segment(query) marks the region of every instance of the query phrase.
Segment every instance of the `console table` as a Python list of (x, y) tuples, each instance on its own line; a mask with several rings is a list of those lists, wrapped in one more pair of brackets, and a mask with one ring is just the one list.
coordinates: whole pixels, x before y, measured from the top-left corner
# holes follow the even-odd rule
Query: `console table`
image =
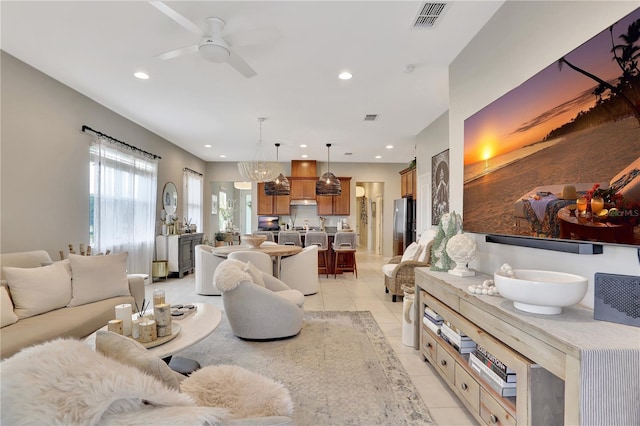
[[(475, 418), (482, 424), (553, 424), (580, 425), (607, 410), (616, 410), (617, 424), (637, 424), (640, 416), (637, 401), (626, 404), (638, 391), (637, 375), (640, 371), (640, 328), (594, 320), (592, 310), (577, 305), (566, 308), (558, 315), (532, 314), (516, 310), (510, 300), (497, 296), (472, 295), (467, 290), (470, 285), (477, 285), (492, 277), (482, 274), (463, 278), (425, 268), (416, 268), (416, 297), (415, 348), (421, 350), (425, 359), (429, 360)], [(504, 398), (496, 393), (468, 368), (467, 360), (422, 324), (422, 320), (425, 304), (434, 310), (502, 361), (517, 373), (517, 398)], [(608, 355), (623, 355), (615, 367), (605, 363), (598, 364), (610, 372), (602, 381), (595, 380), (588, 367), (593, 359), (597, 361), (600, 351), (608, 351)], [(627, 404), (633, 413), (628, 415)]]
[(201, 244), (203, 239), (203, 233), (195, 233), (191, 234), (171, 235), (165, 236), (161, 235), (156, 237), (156, 260), (168, 260), (168, 272), (177, 274), (179, 278), (183, 277), (185, 273), (193, 272), (195, 265), (195, 246)]

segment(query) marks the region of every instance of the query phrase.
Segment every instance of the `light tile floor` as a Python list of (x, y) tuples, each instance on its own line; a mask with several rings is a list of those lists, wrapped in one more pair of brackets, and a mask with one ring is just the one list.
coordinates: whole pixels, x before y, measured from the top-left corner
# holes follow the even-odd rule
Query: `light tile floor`
[[(423, 361), (420, 352), (402, 344), (402, 301), (392, 302), (391, 296), (384, 291), (384, 280), (381, 268), (385, 260), (382, 256), (372, 254), (362, 251), (357, 252), (358, 278), (349, 272), (335, 279), (331, 276), (320, 275), (320, 290), (317, 294), (305, 297), (305, 311), (370, 310), (405, 369), (411, 377), (413, 382), (438, 425), (454, 426), (478, 424), (429, 363)], [(173, 304), (199, 302), (210, 303), (222, 308), (221, 296), (208, 296), (198, 295), (195, 291), (194, 274), (190, 274), (181, 279), (171, 278), (167, 280), (161, 279), (146, 286), (146, 297), (150, 300), (154, 289), (161, 288), (165, 290), (168, 302)]]

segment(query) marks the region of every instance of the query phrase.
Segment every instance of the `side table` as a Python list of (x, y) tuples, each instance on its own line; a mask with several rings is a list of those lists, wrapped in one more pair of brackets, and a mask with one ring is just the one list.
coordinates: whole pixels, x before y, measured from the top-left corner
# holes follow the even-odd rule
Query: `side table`
[(168, 272), (168, 261), (166, 260), (157, 260), (152, 262), (152, 275), (153, 279), (163, 277), (167, 280)]

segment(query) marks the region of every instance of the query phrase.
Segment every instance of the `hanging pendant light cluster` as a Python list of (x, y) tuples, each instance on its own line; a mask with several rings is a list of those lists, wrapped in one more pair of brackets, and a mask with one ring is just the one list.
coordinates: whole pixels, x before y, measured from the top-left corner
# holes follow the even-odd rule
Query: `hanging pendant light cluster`
[[(281, 173), (273, 180), (269, 182), (265, 182), (264, 191), (266, 195), (276, 195), (274, 196), (283, 195), (290, 195), (290, 183), (288, 179)], [(277, 153), (276, 160), (278, 163), (279, 155), (279, 149), (280, 143), (275, 143)]]
[(255, 182), (267, 182), (272, 181), (282, 174), (282, 168), (278, 162), (271, 162), (264, 160), (262, 153), (262, 123), (267, 119), (259, 116), (258, 121), (260, 124), (260, 137), (254, 161), (244, 161), (238, 163), (238, 171), (245, 180)]
[(328, 151), (328, 168), (326, 173), (324, 173), (316, 183), (316, 195), (325, 195), (336, 196), (341, 195), (341, 184), (338, 178), (334, 174), (330, 172), (330, 162), (329, 151), (332, 144), (326, 144)]

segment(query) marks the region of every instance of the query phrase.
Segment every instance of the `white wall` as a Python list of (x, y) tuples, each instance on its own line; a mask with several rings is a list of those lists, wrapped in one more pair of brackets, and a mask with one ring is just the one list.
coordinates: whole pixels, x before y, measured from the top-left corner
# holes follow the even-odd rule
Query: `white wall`
[(80, 243), (87, 244), (89, 236), (89, 143), (91, 136), (81, 132), (81, 126), (85, 125), (142, 149), (160, 156), (158, 171), (157, 218), (162, 207), (160, 194), (166, 181), (173, 181), (178, 189), (179, 203), (177, 214), (182, 218), (182, 175), (184, 166), (203, 173), (206, 165), (203, 161), (156, 135), (7, 54), (1, 52), (1, 117), (2, 123), (1, 134), (0, 217), (1, 230), (0, 252), (4, 253), (42, 249), (47, 250), (53, 259), (58, 259), (58, 250), (68, 253), (67, 245), (71, 243), (77, 248)]
[(417, 216), (417, 226), (418, 234), (425, 230), (432, 228), (432, 214), (431, 205), (432, 189), (431, 187), (432, 161), (431, 157), (449, 148), (449, 113), (447, 111), (429, 125), (429, 127), (418, 134), (416, 140), (417, 156), (416, 160), (418, 193)]
[[(638, 7), (638, 1), (617, 1), (558, 1), (548, 2), (528, 1), (506, 2), (487, 24), (450, 65), (449, 139), (451, 170), (451, 209), (462, 213), (463, 179), (464, 120), (532, 76)], [(589, 278), (590, 282), (589, 290), (582, 304), (593, 307), (593, 273), (600, 272), (640, 275), (636, 248), (605, 245), (603, 255), (581, 255), (485, 243), (484, 234), (476, 236), (480, 253), (470, 266), (485, 273), (493, 273), (502, 263), (507, 262), (518, 268), (539, 268), (580, 274)], [(435, 122), (419, 135), (424, 140), (435, 140), (443, 133), (440, 124)], [(419, 165), (443, 149), (419, 145)]]

